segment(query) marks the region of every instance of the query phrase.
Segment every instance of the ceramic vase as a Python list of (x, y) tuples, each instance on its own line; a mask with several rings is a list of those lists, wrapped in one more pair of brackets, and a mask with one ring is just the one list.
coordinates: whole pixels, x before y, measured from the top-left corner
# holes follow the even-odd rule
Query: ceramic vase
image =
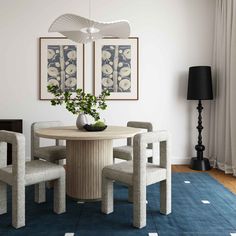
[(89, 123), (88, 122), (87, 118), (85, 114), (81, 113), (82, 114), (79, 114), (76, 121), (76, 125), (78, 129), (83, 129), (84, 124), (85, 125)]

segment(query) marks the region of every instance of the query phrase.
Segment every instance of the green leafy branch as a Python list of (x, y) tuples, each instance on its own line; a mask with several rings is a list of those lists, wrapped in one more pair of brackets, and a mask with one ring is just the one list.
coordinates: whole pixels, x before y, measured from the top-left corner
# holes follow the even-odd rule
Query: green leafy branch
[(93, 117), (96, 122), (100, 119), (100, 115), (98, 111), (100, 108), (100, 110), (104, 110), (107, 108), (106, 99), (110, 94), (111, 93), (107, 90), (102, 91), (102, 93), (97, 97), (89, 93), (85, 93), (82, 89), (77, 89), (75, 93), (73, 93), (69, 91), (62, 92), (58, 86), (52, 85), (48, 85), (47, 87), (48, 91), (54, 95), (54, 97), (51, 101), (51, 105), (53, 105), (53, 106), (65, 104), (67, 110), (74, 114), (80, 114), (82, 113), (87, 114)]

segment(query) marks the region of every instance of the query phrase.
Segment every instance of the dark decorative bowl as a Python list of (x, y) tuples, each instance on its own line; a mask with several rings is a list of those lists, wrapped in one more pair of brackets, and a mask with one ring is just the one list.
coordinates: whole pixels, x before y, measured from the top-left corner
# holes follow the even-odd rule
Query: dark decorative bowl
[(96, 132), (105, 130), (107, 127), (107, 125), (106, 125), (102, 127), (94, 127), (93, 125), (89, 125), (87, 124), (82, 127), (87, 131), (92, 132)]

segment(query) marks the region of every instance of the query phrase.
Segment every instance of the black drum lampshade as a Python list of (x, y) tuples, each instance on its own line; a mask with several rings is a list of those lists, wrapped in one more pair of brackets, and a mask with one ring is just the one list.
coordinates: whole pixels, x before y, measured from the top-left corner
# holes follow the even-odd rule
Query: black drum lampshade
[(188, 100), (213, 100), (212, 84), (211, 67), (209, 66), (195, 66), (189, 68), (188, 88), (187, 97)]

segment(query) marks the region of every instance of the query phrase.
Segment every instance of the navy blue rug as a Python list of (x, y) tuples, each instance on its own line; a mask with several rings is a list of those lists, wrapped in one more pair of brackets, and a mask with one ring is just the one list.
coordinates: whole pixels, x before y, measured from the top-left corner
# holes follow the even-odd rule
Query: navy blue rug
[(236, 233), (236, 196), (228, 190), (206, 173), (174, 173), (172, 179), (172, 214), (167, 216), (159, 214), (159, 183), (148, 187), (147, 223), (147, 227), (140, 230), (132, 227), (132, 204), (127, 202), (127, 188), (121, 185), (115, 185), (115, 209), (114, 213), (107, 215), (100, 213), (100, 202), (79, 204), (67, 197), (67, 213), (61, 215), (57, 215), (52, 212), (52, 191), (48, 189), (47, 196), (47, 203), (39, 204), (34, 203), (33, 198), (33, 187), (27, 187), (26, 194), (26, 227), (16, 230), (11, 227), (11, 195), (10, 190), (8, 196), (8, 213), (0, 216), (0, 236), (14, 235), (21, 236), (36, 236), (40, 235), (55, 236), (63, 236), (67, 233), (73, 233), (77, 236), (143, 236), (152, 233), (158, 233), (158, 236), (187, 236), (192, 235), (196, 236), (201, 235), (208, 236), (230, 236), (231, 233)]

